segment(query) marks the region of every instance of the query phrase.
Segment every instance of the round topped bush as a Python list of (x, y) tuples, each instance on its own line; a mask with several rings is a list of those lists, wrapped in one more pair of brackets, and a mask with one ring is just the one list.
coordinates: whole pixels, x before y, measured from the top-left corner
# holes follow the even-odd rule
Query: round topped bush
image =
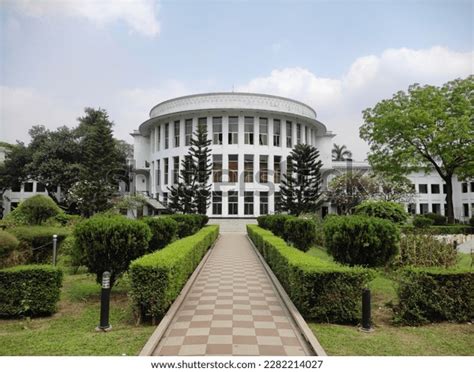
[(35, 195), (21, 202), (18, 207), (7, 216), (7, 219), (14, 223), (32, 225), (40, 225), (47, 221), (50, 218), (64, 213), (54, 201), (49, 196), (41, 195)]
[(389, 201), (367, 200), (355, 207), (354, 214), (381, 218), (389, 220), (395, 223), (404, 223), (408, 218), (408, 214), (402, 205), (398, 203)]
[(19, 243), (18, 239), (13, 235), (9, 233), (6, 231), (0, 230), (0, 257), (3, 257), (8, 255), (14, 250), (18, 247)]

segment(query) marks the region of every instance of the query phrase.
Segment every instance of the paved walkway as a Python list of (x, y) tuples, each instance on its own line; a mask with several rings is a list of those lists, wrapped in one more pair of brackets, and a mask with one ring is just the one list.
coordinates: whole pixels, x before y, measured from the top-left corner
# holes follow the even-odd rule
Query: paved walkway
[(241, 232), (246, 233), (246, 224), (257, 224), (257, 219), (211, 219), (209, 220), (209, 224), (218, 224), (220, 227), (220, 233), (233, 232)]
[(289, 314), (257, 256), (244, 233), (223, 233), (219, 239), (212, 252), (166, 332), (155, 350), (153, 355), (284, 355), (310, 355), (309, 349), (299, 334)]

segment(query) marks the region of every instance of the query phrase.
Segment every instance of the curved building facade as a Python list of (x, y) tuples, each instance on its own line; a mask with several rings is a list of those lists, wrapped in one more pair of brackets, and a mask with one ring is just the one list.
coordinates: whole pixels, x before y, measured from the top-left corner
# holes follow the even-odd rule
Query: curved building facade
[(286, 170), (287, 158), (294, 146), (299, 143), (308, 143), (319, 149), (324, 171), (332, 168), (331, 162), (332, 134), (317, 118), (316, 112), (309, 106), (297, 101), (281, 97), (260, 94), (240, 93), (212, 93), (180, 97), (160, 103), (151, 109), (149, 119), (142, 123), (132, 135), (135, 141), (134, 152), (136, 172), (135, 191), (144, 193), (166, 205), (168, 197), (168, 187), (177, 183), (181, 163), (188, 151), (192, 135), (199, 123), (206, 124), (211, 143), (213, 170), (211, 178), (212, 194), (208, 215), (212, 217), (253, 217), (274, 212), (278, 207), (280, 181)]

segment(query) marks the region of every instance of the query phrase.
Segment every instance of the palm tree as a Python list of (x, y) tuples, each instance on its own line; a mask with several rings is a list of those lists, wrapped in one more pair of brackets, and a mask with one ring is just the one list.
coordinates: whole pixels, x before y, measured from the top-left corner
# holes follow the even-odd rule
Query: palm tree
[(332, 160), (335, 161), (343, 161), (352, 158), (352, 152), (348, 150), (346, 146), (345, 145), (339, 146), (336, 144), (333, 145), (332, 154)]

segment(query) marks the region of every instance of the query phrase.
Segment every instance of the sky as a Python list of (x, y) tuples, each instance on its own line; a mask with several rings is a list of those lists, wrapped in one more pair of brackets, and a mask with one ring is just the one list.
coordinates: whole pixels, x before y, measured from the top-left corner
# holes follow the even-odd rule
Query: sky
[(34, 124), (53, 129), (63, 125), (74, 127), (86, 107), (105, 108), (114, 122), (115, 136), (132, 144), (131, 132), (147, 119), (151, 107), (166, 99), (188, 94), (222, 91), (255, 92), (284, 96), (302, 101), (316, 109), (318, 119), (337, 135), (333, 142), (347, 145), (358, 161), (366, 158), (368, 145), (358, 137), (359, 127), (363, 124), (362, 111), (414, 83), (438, 85), (457, 78), (464, 78), (473, 73), (474, 51), (474, 0), (419, 1), (407, 0), (338, 1), (298, 0), (213, 0), (0, 0), (0, 142), (29, 141), (28, 131)]

